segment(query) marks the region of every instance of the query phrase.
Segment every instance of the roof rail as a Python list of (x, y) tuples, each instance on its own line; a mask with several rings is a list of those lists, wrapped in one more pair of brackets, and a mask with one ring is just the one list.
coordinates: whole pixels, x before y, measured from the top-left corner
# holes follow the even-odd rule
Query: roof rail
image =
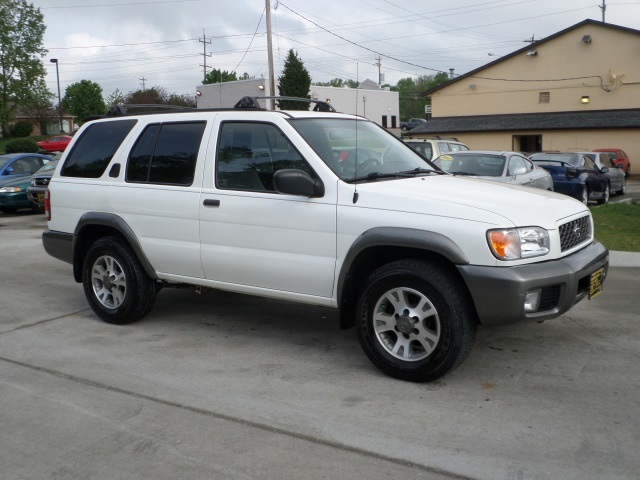
[(107, 117), (112, 116), (119, 116), (137, 113), (163, 112), (174, 111), (194, 111), (196, 108), (165, 104), (123, 104), (110, 107), (106, 115)]
[(335, 108), (327, 102), (307, 98), (279, 96), (263, 96), (257, 97), (245, 96), (238, 101), (233, 108), (259, 109), (263, 110), (259, 103), (259, 100), (267, 100), (271, 99), (289, 101), (294, 101), (310, 103), (314, 103), (315, 105), (313, 109), (314, 111), (329, 112), (336, 112)]

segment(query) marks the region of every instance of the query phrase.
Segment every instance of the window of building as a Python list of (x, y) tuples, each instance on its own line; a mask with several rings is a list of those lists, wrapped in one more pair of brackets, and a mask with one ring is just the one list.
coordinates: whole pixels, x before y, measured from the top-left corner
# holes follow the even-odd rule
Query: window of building
[(550, 103), (550, 92), (539, 92), (539, 103)]

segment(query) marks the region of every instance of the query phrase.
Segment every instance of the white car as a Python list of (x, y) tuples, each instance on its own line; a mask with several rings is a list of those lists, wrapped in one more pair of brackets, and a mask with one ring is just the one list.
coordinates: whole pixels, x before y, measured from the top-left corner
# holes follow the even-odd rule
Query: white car
[(475, 151), (453, 152), (441, 156), (434, 160), (434, 164), (451, 174), (460, 176), (465, 175), (482, 179), (543, 189), (553, 191), (553, 181), (550, 174), (544, 169), (535, 165), (527, 158), (518, 152), (500, 151)]
[(45, 196), (48, 230), (42, 234), (46, 252), (73, 265), (74, 280), (82, 283), (87, 300), (96, 315), (108, 323), (127, 324), (148, 315), (160, 290), (169, 287), (213, 288), (340, 309), (341, 327), (355, 326), (361, 346), (374, 365), (391, 376), (412, 381), (427, 381), (440, 377), (462, 363), (471, 350), (477, 326), (553, 319), (570, 309), (577, 301), (599, 295), (608, 269), (608, 251), (595, 240), (590, 209), (571, 198), (542, 190), (498, 184), (445, 174), (429, 164), (409, 146), (374, 123), (360, 117), (332, 112), (330, 106), (319, 101), (317, 111), (274, 111), (258, 109), (251, 99), (243, 99), (235, 109), (122, 116), (86, 122), (72, 141), (56, 169)]

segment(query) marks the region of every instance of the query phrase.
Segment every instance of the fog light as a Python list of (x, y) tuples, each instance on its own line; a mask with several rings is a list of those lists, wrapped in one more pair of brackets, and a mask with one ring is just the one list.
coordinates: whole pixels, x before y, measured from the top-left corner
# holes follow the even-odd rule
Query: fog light
[(527, 292), (525, 297), (524, 308), (525, 312), (535, 312), (538, 310), (540, 302), (541, 290), (537, 289), (539, 290), (535, 290)]

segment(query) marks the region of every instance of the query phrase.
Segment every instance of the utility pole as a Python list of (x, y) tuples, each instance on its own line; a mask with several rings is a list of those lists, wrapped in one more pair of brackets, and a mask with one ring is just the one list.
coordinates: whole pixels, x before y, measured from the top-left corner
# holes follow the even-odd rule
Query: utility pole
[(601, 9), (602, 13), (602, 22), (605, 23), (606, 2), (605, 0), (604, 0), (602, 0), (602, 5), (598, 7)]
[(139, 79), (142, 83), (141, 82), (142, 90), (145, 91), (146, 89), (146, 80), (148, 80), (144, 77), (139, 78)]
[(205, 31), (203, 28), (203, 38), (198, 40), (200, 41), (199, 42), (203, 43), (203, 60), (204, 64), (199, 65), (203, 67), (203, 83), (205, 79), (206, 81), (207, 69), (207, 65), (206, 60), (207, 56), (211, 57), (211, 54), (207, 54), (206, 50), (206, 46), (207, 44), (211, 44), (211, 39), (207, 40), (206, 38)]
[[(269, 78), (270, 96), (276, 95), (275, 90), (274, 68), (273, 61), (272, 39), (271, 20), (270, 0), (265, 0), (267, 32), (268, 61), (269, 74)], [(275, 110), (275, 103), (274, 99), (270, 99), (271, 110)]]
[(378, 85), (381, 86), (382, 84), (381, 64), (381, 58), (379, 55), (376, 60), (377, 60), (377, 63), (373, 64), (378, 67), (379, 73), (379, 80)]

